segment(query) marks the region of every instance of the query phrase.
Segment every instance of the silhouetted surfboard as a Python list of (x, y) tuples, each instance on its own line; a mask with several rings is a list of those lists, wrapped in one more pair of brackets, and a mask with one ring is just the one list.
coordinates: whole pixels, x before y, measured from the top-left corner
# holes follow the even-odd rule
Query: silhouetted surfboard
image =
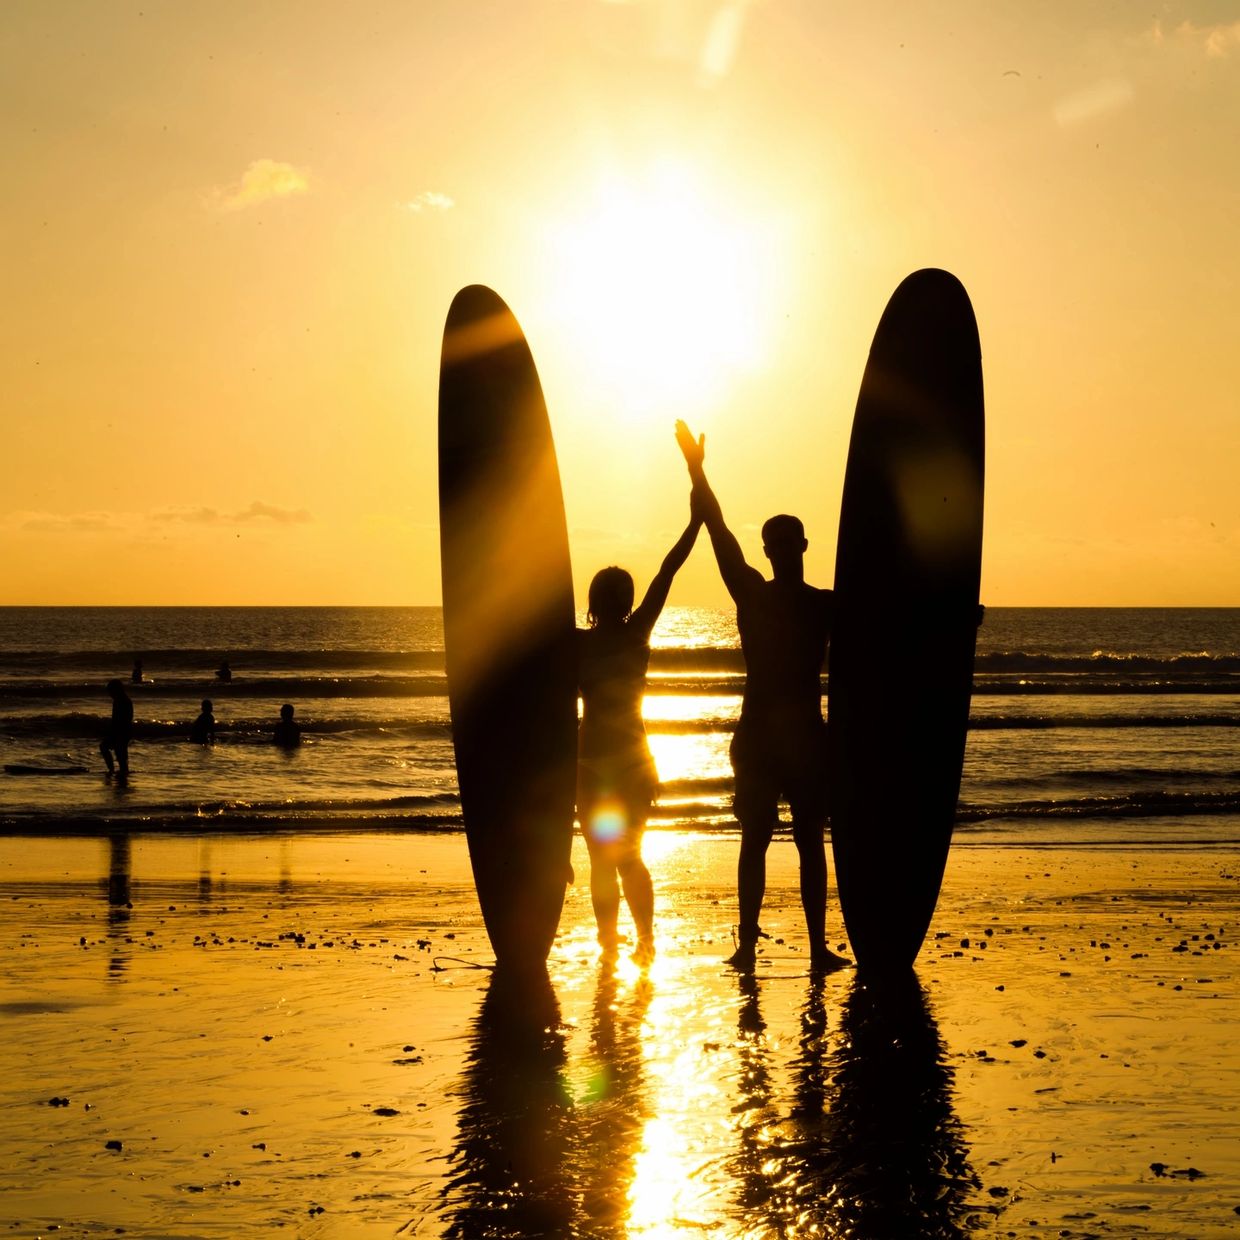
[(574, 806), (577, 708), (573, 641), (575, 618), (566, 526), (557, 463), (539, 379), (522, 331), (508, 306), (490, 288), (467, 286), (454, 298), (445, 324), (439, 389), (439, 486), (446, 669), (459, 788), (471, 862), (486, 927), (500, 967), (543, 967), (555, 934), (570, 870)]
[(857, 401), (844, 486), (835, 575), (836, 611), (829, 656), (829, 729), (833, 848), (843, 917), (860, 967), (874, 969), (908, 968), (914, 960), (930, 923), (944, 874), (959, 790), (970, 701), (979, 591), (984, 473), (984, 409), (979, 336), (971, 304), (961, 282), (945, 271), (927, 268), (910, 275), (893, 294), (877, 328)]

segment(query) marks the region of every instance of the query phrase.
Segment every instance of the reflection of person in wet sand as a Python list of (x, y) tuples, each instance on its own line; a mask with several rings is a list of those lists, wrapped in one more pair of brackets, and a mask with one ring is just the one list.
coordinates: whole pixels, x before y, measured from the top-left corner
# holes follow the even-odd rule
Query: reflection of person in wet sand
[(132, 702), (126, 693), (123, 682), (117, 678), (107, 682), (107, 691), (112, 700), (112, 707), (110, 724), (100, 745), (100, 751), (105, 761), (109, 776), (117, 771), (122, 779), (127, 778), (129, 770), (128, 751), (133, 728), (134, 711)]
[(132, 907), (131, 894), (131, 844), (129, 833), (115, 833), (109, 837), (109, 869), (107, 889), (108, 915), (108, 936), (113, 946), (108, 966), (109, 979), (118, 980), (125, 974), (132, 940), (128, 933)]
[(191, 726), (190, 735), (191, 742), (202, 745), (215, 745), (215, 719), (213, 713), (213, 702), (204, 698), (201, 702), (201, 712)]
[(826, 726), (822, 717), (820, 677), (828, 646), (833, 604), (833, 591), (811, 587), (804, 580), (803, 556), (808, 544), (800, 520), (790, 515), (775, 515), (762, 526), (763, 548), (772, 565), (773, 581), (747, 563), (704, 473), (704, 436), (695, 440), (685, 423), (677, 422), (677, 438), (692, 478), (695, 501), (710, 535), (721, 576), (737, 607), (737, 621), (747, 673), (740, 716), (730, 750), (735, 779), (734, 809), (741, 828), (738, 886), (740, 911), (739, 946), (729, 962), (740, 969), (753, 969), (760, 931), (759, 916), (765, 891), (766, 853), (778, 821), (778, 800), (785, 797), (791, 810), (793, 837), (799, 853), (801, 894), (814, 968), (831, 968), (847, 963), (828, 949), (825, 934), (827, 875), (823, 832), (827, 818), (825, 778)]
[(590, 1027), (589, 1087), (577, 1105), (584, 1215), (595, 1230), (583, 1234), (624, 1236), (634, 1193), (635, 1163), (651, 1109), (645, 1078), (644, 1022), (654, 993), (648, 972), (639, 974), (631, 992), (619, 1003), (616, 970), (604, 964), (599, 971)]
[(702, 522), (695, 515), (666, 556), (639, 606), (634, 610), (634, 582), (629, 572), (617, 567), (603, 568), (591, 582), (588, 598), (588, 629), (578, 631), (578, 681), (584, 706), (579, 736), (577, 809), (591, 861), (590, 889), (603, 952), (614, 953), (619, 946), (618, 921), (621, 885), (637, 930), (636, 962), (646, 964), (654, 957), (652, 882), (640, 852), (642, 835), (659, 782), (641, 717), (652, 630), (664, 606), (673, 578), (691, 551)]
[(294, 706), (286, 703), (280, 708), (280, 720), (276, 725), (273, 731), (273, 741), (279, 747), (289, 749), (296, 748), (301, 742), (301, 729), (294, 721)]

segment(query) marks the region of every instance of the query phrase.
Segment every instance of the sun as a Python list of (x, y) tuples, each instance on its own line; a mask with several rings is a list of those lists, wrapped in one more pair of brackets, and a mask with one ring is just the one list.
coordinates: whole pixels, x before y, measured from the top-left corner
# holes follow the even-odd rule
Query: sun
[(601, 177), (582, 197), (577, 207), (551, 223), (546, 239), (549, 307), (560, 343), (586, 387), (628, 421), (698, 415), (716, 406), (737, 376), (760, 368), (766, 360), (784, 267), (779, 224), (685, 163), (667, 162), (636, 175)]

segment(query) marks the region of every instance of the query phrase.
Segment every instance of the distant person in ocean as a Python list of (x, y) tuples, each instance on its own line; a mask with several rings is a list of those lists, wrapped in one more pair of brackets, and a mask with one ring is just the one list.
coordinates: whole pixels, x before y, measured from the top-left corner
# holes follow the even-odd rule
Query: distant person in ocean
[(139, 659), (135, 659), (133, 663), (131, 674), (131, 682), (137, 684), (143, 682), (143, 662)]
[(216, 678), (222, 682), (230, 682), (232, 679), (232, 672), (227, 660), (224, 660), (216, 672)]
[(133, 729), (134, 711), (132, 702), (126, 693), (123, 681), (114, 678), (107, 683), (107, 691), (112, 700), (111, 720), (100, 746), (100, 751), (105, 761), (109, 777), (118, 772), (122, 780), (127, 779), (129, 771), (129, 745)]
[(191, 726), (190, 735), (191, 742), (205, 746), (214, 745), (216, 737), (216, 723), (213, 713), (213, 702), (204, 698), (201, 702), (201, 712)]
[(286, 703), (280, 709), (280, 720), (276, 725), (273, 732), (273, 740), (276, 745), (283, 748), (295, 748), (301, 743), (301, 731), (299, 727), (294, 721), (294, 706)]
[(704, 436), (695, 440), (684, 422), (676, 422), (676, 434), (692, 480), (695, 509), (702, 514), (723, 581), (735, 603), (746, 676), (740, 716), (730, 750), (734, 774), (734, 810), (742, 831), (737, 880), (740, 916), (738, 946), (728, 963), (747, 972), (754, 967), (766, 877), (766, 854), (776, 826), (780, 798), (788, 801), (800, 864), (800, 890), (809, 939), (811, 967), (822, 971), (848, 963), (828, 949), (825, 933), (827, 878), (824, 831), (827, 819), (826, 726), (822, 716), (820, 677), (827, 651), (833, 612), (833, 591), (811, 587), (804, 580), (803, 556), (808, 545), (800, 519), (784, 514), (771, 517), (762, 527), (763, 549), (772, 566), (773, 581), (747, 563), (737, 540), (724, 522), (720, 505), (704, 476)]
[(590, 888), (599, 941), (606, 955), (616, 953), (620, 940), (617, 927), (621, 886), (638, 934), (634, 960), (644, 966), (654, 958), (652, 881), (641, 855), (642, 836), (659, 783), (643, 724), (642, 707), (650, 648), (650, 635), (666, 601), (675, 574), (684, 563), (698, 535), (702, 520), (695, 515), (665, 558), (636, 611), (633, 576), (619, 567), (605, 567), (594, 576), (588, 591), (588, 627), (577, 633), (578, 679), (584, 710), (579, 730), (577, 810), (591, 861)]

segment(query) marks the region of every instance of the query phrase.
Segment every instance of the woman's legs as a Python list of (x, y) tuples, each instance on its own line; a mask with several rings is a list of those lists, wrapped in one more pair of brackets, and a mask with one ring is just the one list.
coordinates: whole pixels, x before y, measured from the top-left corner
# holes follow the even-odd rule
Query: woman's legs
[(623, 892), (635, 925), (639, 941), (653, 941), (653, 887), (650, 873), (640, 855), (639, 842), (635, 843), (629, 854), (618, 866)]
[(618, 866), (625, 896), (638, 936), (638, 963), (648, 963), (654, 954), (653, 939), (654, 900), (652, 879), (641, 855), (642, 839), (657, 786), (643, 786), (633, 789), (626, 803), (627, 822), (623, 845), (624, 850)]
[(598, 929), (598, 940), (605, 950), (615, 950), (619, 939), (617, 927), (620, 897), (620, 890), (614, 846), (596, 839), (589, 827), (589, 820), (583, 816), (583, 829), (590, 858), (590, 890), (593, 909)]
[[(639, 953), (648, 959), (653, 955), (653, 883), (640, 852), (641, 840), (650, 806), (649, 796), (640, 796), (624, 804), (622, 823), (618, 824), (618, 835), (611, 839), (601, 839), (600, 818), (596, 816), (601, 806), (593, 797), (583, 799), (579, 812), (591, 862), (590, 886), (599, 939), (605, 950), (615, 948), (619, 940), (617, 927), (621, 889), (633, 919), (639, 942)], [(607, 808), (615, 814), (615, 799), (609, 799)]]

